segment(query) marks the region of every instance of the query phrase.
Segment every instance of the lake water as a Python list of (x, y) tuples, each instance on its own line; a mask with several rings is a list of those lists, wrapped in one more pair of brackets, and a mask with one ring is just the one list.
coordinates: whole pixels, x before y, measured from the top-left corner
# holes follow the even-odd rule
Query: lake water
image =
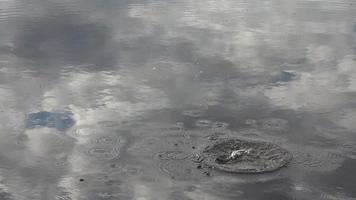
[[(264, 200), (308, 199), (341, 200), (356, 199), (356, 23), (356, 2), (352, 0), (263, 0), (132, 0), (108, 0), (104, 1), (84, 0), (0, 0), (0, 200), (9, 200), (204, 200), (229, 199)], [(275, 172), (256, 175), (247, 175), (226, 173), (196, 164), (193, 158), (206, 146), (220, 137), (232, 137), (275, 143), (290, 151), (294, 158), (287, 166)]]

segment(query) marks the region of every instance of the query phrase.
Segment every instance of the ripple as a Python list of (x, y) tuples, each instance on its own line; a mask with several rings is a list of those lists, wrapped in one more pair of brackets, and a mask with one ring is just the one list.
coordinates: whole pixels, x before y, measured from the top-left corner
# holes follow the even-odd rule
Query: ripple
[(245, 122), (246, 125), (252, 126), (256, 126), (257, 122), (255, 119), (247, 119)]
[(192, 117), (199, 117), (203, 115), (203, 111), (201, 110), (195, 109), (197, 110), (186, 110), (181, 113), (182, 115)]
[(125, 176), (134, 176), (143, 174), (143, 170), (144, 171), (141, 167), (142, 166), (137, 166), (130, 164), (124, 164), (114, 163), (110, 163), (108, 167), (111, 168), (112, 174), (117, 175), (120, 177)]
[(204, 119), (200, 119), (202, 120), (198, 120), (195, 122), (195, 126), (204, 128), (209, 127), (213, 126), (212, 125), (212, 121)]
[(160, 152), (155, 155), (157, 157), (161, 160), (181, 160), (187, 158), (189, 155), (184, 152), (180, 151), (163, 151), (165, 152)]
[(164, 162), (159, 164), (159, 168), (161, 172), (162, 172), (166, 175), (175, 180), (185, 181), (188, 180), (193, 180), (202, 178), (207, 175), (205, 174), (207, 171), (197, 169), (196, 165), (186, 161), (176, 160), (169, 160), (171, 161)]
[(303, 149), (293, 150), (292, 149), (293, 157), (293, 161), (291, 164), (299, 168), (310, 171), (317, 171), (322, 172), (331, 171), (336, 169), (341, 166), (343, 161), (345, 160), (345, 156), (340, 153), (331, 151), (329, 150), (321, 149), (317, 149), (309, 147), (304, 147)]
[(212, 124), (212, 128), (217, 129), (225, 129), (230, 125), (228, 123), (224, 122), (215, 122)]
[(236, 139), (226, 139), (216, 143), (212, 145), (208, 145), (201, 154), (204, 163), (214, 168), (229, 172), (240, 173), (262, 173), (274, 171), (286, 165), (292, 158), (292, 154), (288, 151), (274, 144), (265, 142), (252, 141)]
[(88, 150), (88, 155), (89, 155), (97, 159), (113, 159), (117, 157), (118, 157), (120, 152), (118, 148), (107, 148), (95, 147)]
[(264, 130), (275, 132), (283, 132), (288, 131), (289, 127), (289, 124), (287, 120), (276, 118), (270, 118), (262, 121), (262, 127), (260, 127)]
[(111, 136), (102, 136), (102, 137), (95, 139), (94, 143), (96, 144), (109, 145), (114, 145), (120, 142), (119, 139), (119, 138)]
[(93, 135), (97, 134), (96, 133), (96, 131), (94, 127), (79, 127), (81, 128), (77, 128), (75, 132), (75, 135), (79, 137), (85, 137)]

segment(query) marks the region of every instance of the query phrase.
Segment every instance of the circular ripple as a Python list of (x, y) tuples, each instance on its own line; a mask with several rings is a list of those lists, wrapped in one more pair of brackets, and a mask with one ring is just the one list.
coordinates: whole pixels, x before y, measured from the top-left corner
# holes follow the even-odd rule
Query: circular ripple
[(169, 160), (171, 161), (164, 162), (159, 164), (159, 170), (173, 179), (178, 180), (192, 180), (203, 177), (204, 175), (204, 171), (198, 170), (197, 167), (190, 163), (186, 161), (178, 160)]
[(290, 166), (295, 166), (304, 170), (313, 171), (325, 172), (334, 170), (341, 166), (343, 162), (346, 158), (344, 153), (330, 150), (326, 149), (318, 149), (314, 147), (310, 147), (304, 146), (303, 148), (299, 148), (294, 150), (292, 146), (293, 157), (293, 161)]
[(113, 159), (119, 156), (119, 149), (115, 148), (107, 148), (96, 147), (89, 149), (88, 154), (93, 157), (97, 159)]
[(212, 122), (210, 120), (200, 119), (202, 120), (197, 120), (195, 123), (196, 126), (199, 127), (203, 127), (203, 128), (207, 127), (211, 127), (212, 126)]
[(118, 140), (119, 140), (118, 138), (109, 136), (105, 136), (95, 139), (94, 143), (98, 144), (109, 145), (113, 145), (119, 142)]
[(289, 127), (288, 126), (288, 121), (283, 119), (275, 118), (271, 118), (262, 121), (262, 129), (269, 131), (282, 132), (287, 131)]
[(87, 137), (93, 135), (97, 134), (96, 133), (95, 128), (91, 127), (81, 127), (83, 128), (79, 128), (75, 131), (75, 135), (79, 137)]
[(220, 129), (224, 129), (228, 127), (230, 125), (228, 123), (224, 122), (214, 122), (212, 125), (213, 128)]
[(203, 111), (199, 110), (185, 110), (187, 111), (183, 111), (181, 114), (186, 116), (193, 117), (199, 117), (203, 115)]
[(187, 158), (188, 156), (187, 154), (181, 151), (163, 151), (165, 152), (160, 152), (156, 154), (156, 158), (157, 157), (162, 160), (181, 160)]
[[(292, 159), (292, 155), (286, 150), (274, 144), (265, 142), (249, 141), (242, 140), (238, 139), (227, 139), (218, 142), (210, 146), (207, 146), (203, 151), (201, 155), (205, 164), (224, 171), (238, 173), (262, 173), (274, 171), (286, 165)], [(244, 153), (237, 154), (240, 151)]]

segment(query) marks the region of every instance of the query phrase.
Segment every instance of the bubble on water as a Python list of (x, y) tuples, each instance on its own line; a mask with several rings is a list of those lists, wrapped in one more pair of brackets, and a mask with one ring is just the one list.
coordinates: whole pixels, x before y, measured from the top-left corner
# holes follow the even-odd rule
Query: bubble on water
[(195, 110), (186, 110), (181, 113), (182, 115), (192, 117), (199, 117), (203, 115), (203, 111), (202, 110), (198, 110), (199, 109)]
[(212, 121), (204, 119), (199, 119), (201, 120), (197, 120), (195, 123), (195, 126), (203, 128), (211, 127), (212, 125)]
[(184, 152), (180, 151), (163, 151), (165, 152), (160, 152), (155, 155), (155, 156), (161, 160), (181, 160), (187, 158), (189, 155)]
[(283, 132), (288, 131), (289, 127), (289, 124), (287, 120), (276, 118), (271, 118), (263, 120), (262, 121), (261, 128), (264, 130), (268, 131), (277, 132)]

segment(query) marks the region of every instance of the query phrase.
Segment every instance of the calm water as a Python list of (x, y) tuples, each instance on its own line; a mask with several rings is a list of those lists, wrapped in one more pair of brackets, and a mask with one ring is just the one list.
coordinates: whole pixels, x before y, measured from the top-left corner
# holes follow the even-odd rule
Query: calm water
[[(0, 200), (102, 200), (106, 199), (133, 200), (207, 200), (226, 199), (267, 200), (304, 199), (343, 200), (356, 199), (356, 102), (356, 2), (352, 0), (263, 0), (136, 0), (132, 1), (120, 0), (95, 1), (91, 0), (0, 0)], [(280, 145), (294, 153), (293, 161), (286, 167), (276, 172), (259, 175), (246, 175), (230, 174), (199, 166), (191, 159), (214, 139), (219, 137), (237, 137), (272, 142)]]

